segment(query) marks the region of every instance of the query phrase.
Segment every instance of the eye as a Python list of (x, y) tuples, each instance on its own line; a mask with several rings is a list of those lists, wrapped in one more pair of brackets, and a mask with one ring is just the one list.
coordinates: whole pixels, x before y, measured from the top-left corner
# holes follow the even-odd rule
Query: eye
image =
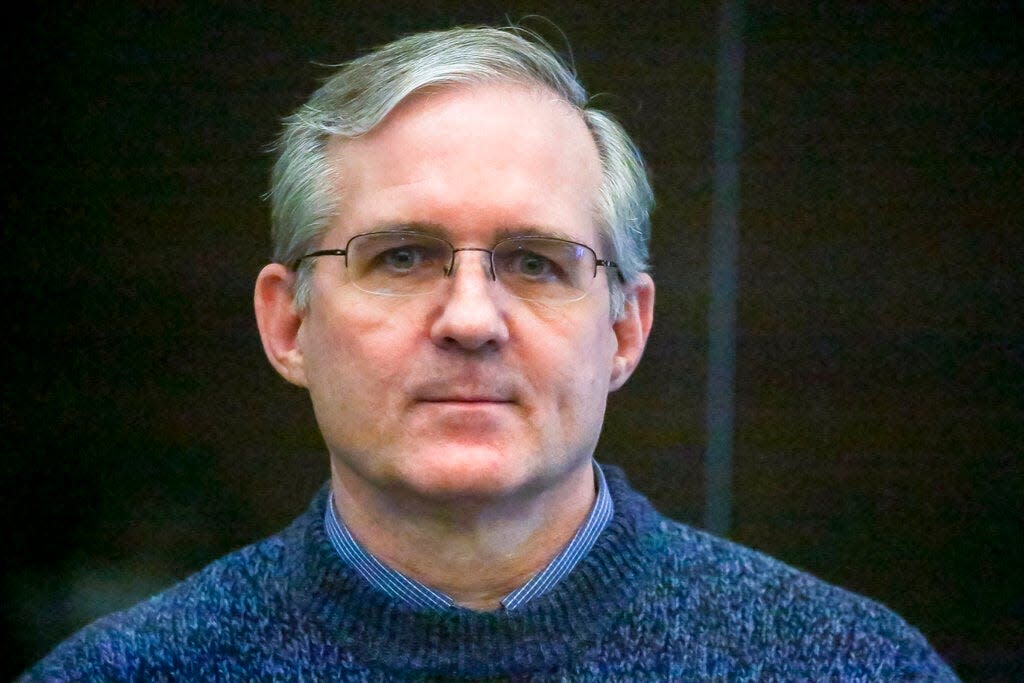
[(413, 246), (404, 246), (387, 250), (380, 254), (378, 258), (383, 267), (399, 272), (406, 271), (410, 271), (422, 265), (425, 259), (424, 249)]
[(401, 276), (413, 274), (423, 274), (434, 271), (442, 271), (445, 265), (450, 259), (445, 252), (445, 243), (438, 241), (412, 241), (405, 239), (397, 244), (395, 239), (385, 237), (376, 241), (385, 243), (369, 245), (360, 255), (366, 260), (365, 272), (372, 271), (382, 275), (393, 276)]
[(506, 271), (513, 275), (535, 280), (544, 280), (556, 277), (559, 269), (554, 261), (546, 257), (531, 251), (519, 250), (510, 256)]
[(553, 263), (548, 259), (535, 253), (525, 252), (518, 256), (514, 265), (517, 272), (533, 277), (539, 277), (547, 274), (551, 272), (553, 268)]

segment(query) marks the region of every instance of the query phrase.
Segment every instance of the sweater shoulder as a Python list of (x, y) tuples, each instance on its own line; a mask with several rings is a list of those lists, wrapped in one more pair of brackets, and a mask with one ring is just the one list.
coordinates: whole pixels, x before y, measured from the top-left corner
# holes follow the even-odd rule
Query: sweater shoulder
[[(688, 620), (704, 631), (709, 644), (750, 658), (755, 651), (764, 655), (762, 662), (774, 662), (779, 675), (791, 675), (803, 665), (810, 674), (877, 681), (878, 677), (905, 680), (957, 680), (954, 674), (937, 655), (920, 632), (883, 604), (826, 582), (763, 553), (662, 517), (657, 524), (650, 541), (661, 548), (654, 590), (684, 606)], [(772, 674), (770, 665), (761, 673)]]
[(114, 681), (166, 680), (174, 677), (173, 672), (183, 665), (183, 658), (205, 653), (212, 658), (238, 647), (240, 634), (260, 629), (283, 602), (278, 594), (281, 575), (286, 572), (286, 535), (295, 531), (289, 529), (225, 555), (173, 586), (125, 610), (107, 615), (85, 627), (60, 644), (47, 656), (22, 676), (21, 681), (109, 680)]

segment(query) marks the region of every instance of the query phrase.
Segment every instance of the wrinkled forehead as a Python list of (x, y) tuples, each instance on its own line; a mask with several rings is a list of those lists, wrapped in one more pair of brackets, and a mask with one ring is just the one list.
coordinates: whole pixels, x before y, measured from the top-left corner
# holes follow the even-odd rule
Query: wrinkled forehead
[[(414, 91), (394, 106), (380, 122), (361, 135), (350, 138), (335, 136), (328, 141), (328, 154), (337, 159), (348, 150), (364, 146), (382, 138), (412, 142), (424, 134), (439, 130), (454, 144), (467, 137), (506, 136), (510, 143), (538, 140), (547, 145), (552, 155), (565, 158), (568, 163), (582, 170), (588, 170), (596, 177), (600, 172), (600, 159), (596, 143), (580, 110), (553, 91), (541, 85), (502, 80), (475, 83), (430, 85)], [(514, 120), (501, 115), (508, 112), (516, 112)], [(440, 138), (429, 141), (436, 145)]]
[(602, 178), (601, 161), (595, 141), (579, 109), (545, 88), (501, 82), (423, 89), (406, 98), (369, 132), (354, 138), (334, 138), (328, 142), (327, 153), (333, 181), (332, 195), (340, 202), (339, 210), (362, 208), (360, 194), (373, 194), (379, 211), (381, 202), (399, 205), (414, 198), (442, 204), (446, 198), (456, 205), (504, 205), (522, 221), (541, 225), (545, 216), (555, 219), (571, 210), (587, 215), (589, 224), (596, 225), (596, 206)]

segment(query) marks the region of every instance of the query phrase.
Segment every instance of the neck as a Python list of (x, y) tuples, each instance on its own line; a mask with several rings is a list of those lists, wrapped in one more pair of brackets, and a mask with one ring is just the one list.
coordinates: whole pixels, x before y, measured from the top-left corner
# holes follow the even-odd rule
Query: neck
[(595, 499), (595, 484), (592, 466), (589, 460), (553, 486), (542, 491), (471, 500), (436, 500), (399, 489), (380, 490), (343, 466), (332, 461), (332, 481), (336, 510), (353, 537), (369, 552), (394, 569), (453, 598), (461, 606), (481, 611), (498, 609), (503, 598), (545, 567), (566, 545), (586, 519)]

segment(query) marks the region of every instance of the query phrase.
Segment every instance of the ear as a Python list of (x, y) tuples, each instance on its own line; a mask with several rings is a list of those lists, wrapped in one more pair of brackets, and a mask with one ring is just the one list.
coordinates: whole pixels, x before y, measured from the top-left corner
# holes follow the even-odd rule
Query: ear
[(631, 375), (641, 359), (653, 322), (653, 313), (655, 293), (654, 282), (648, 274), (642, 272), (634, 283), (624, 286), (626, 298), (623, 315), (612, 323), (617, 341), (617, 349), (613, 361), (611, 373), (610, 390), (615, 390), (621, 387)]
[(271, 263), (262, 269), (256, 281), (254, 300), (255, 312), (260, 335), (267, 358), (280, 375), (293, 384), (306, 387), (306, 380), (303, 355), (297, 343), (298, 333), (303, 317), (295, 308), (293, 294), (295, 274), (279, 263)]

